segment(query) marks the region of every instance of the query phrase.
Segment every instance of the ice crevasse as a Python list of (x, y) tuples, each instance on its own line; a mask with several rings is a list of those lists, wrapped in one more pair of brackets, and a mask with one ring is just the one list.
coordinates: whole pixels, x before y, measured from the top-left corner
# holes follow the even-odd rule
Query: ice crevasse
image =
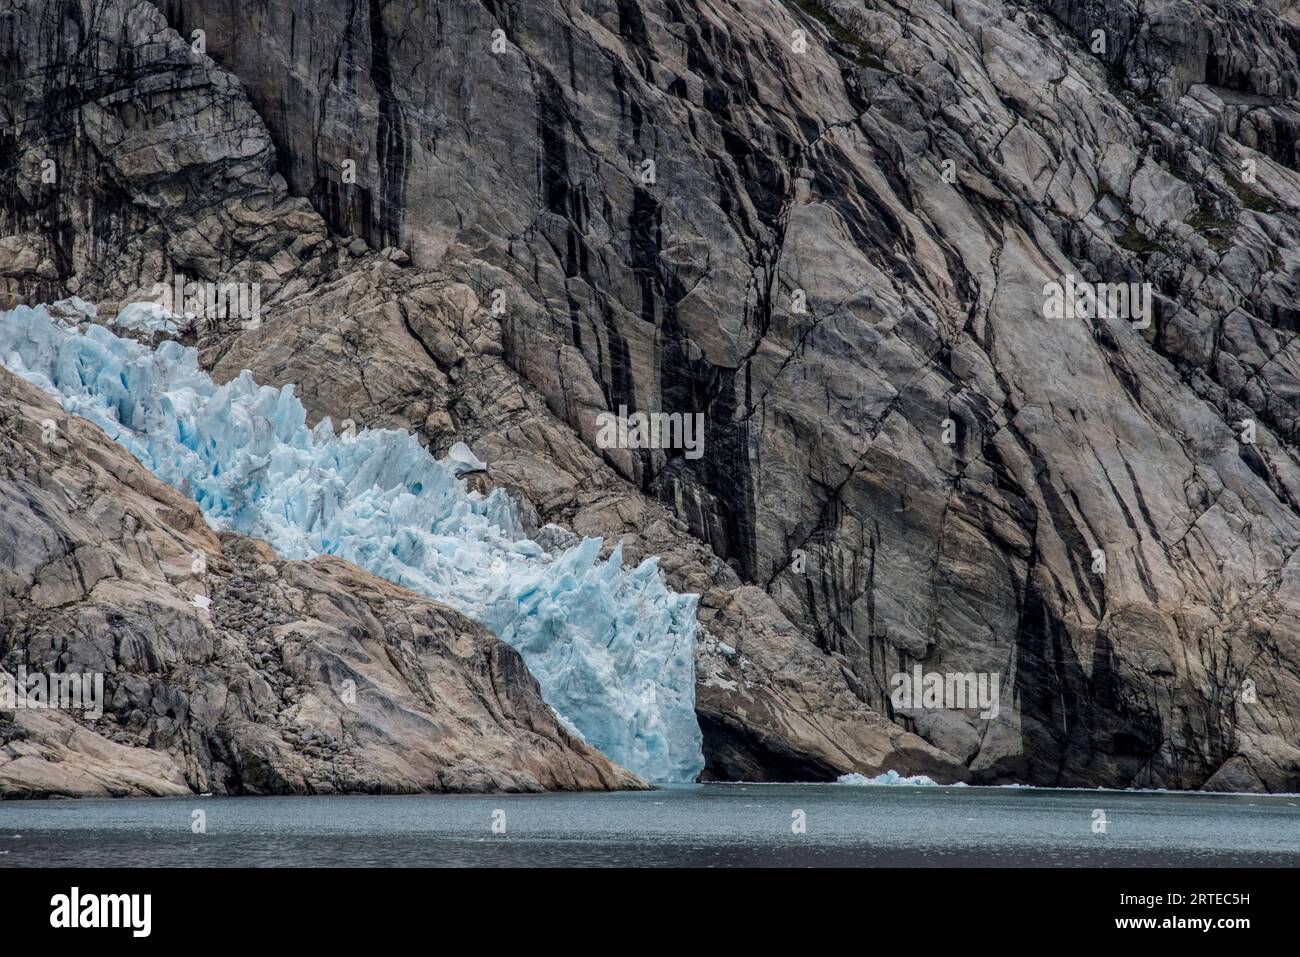
[(655, 558), (625, 569), (619, 547), (601, 561), (602, 540), (591, 538), (551, 553), (525, 535), (513, 504), (500, 488), (485, 496), (468, 490), (452, 460), (436, 460), (408, 432), (363, 429), (354, 436), (336, 435), (328, 418), (308, 429), (305, 410), (290, 387), (258, 386), (248, 372), (219, 386), (198, 366), (196, 350), (165, 340), (155, 350), (96, 325), (56, 318), (44, 307), (20, 307), (0, 314), (0, 359), (7, 368), (54, 395), (68, 412), (91, 420), (165, 481), (195, 500), (213, 526), (264, 539), (288, 560), (332, 554), (477, 618), (520, 652), (560, 720), (607, 756), (652, 781), (691, 781), (703, 767), (702, 738), (693, 707), (697, 596), (673, 593), (664, 583)]

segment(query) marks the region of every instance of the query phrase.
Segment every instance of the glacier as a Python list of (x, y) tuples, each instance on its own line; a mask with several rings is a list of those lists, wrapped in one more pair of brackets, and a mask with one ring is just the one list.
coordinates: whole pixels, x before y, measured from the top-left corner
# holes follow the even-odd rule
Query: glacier
[[(166, 339), (154, 349), (86, 321), (89, 311), (20, 306), (0, 315), (0, 359), (7, 368), (55, 396), (66, 411), (94, 422), (160, 478), (196, 501), (213, 527), (264, 539), (286, 560), (332, 554), (465, 613), (484, 623), (521, 653), (560, 721), (583, 740), (651, 782), (692, 781), (703, 768), (702, 737), (694, 709), (697, 595), (673, 593), (664, 582), (655, 557), (625, 569), (620, 545), (601, 561), (602, 539), (589, 537), (562, 551), (549, 552), (527, 537), (514, 506), (501, 488), (484, 495), (468, 490), (460, 475), (482, 464), (459, 442), (447, 460), (435, 460), (409, 432), (378, 429), (336, 434), (328, 417), (310, 429), (292, 386), (259, 386), (248, 372), (218, 386), (198, 365), (197, 351)], [(150, 329), (167, 327), (157, 316), (148, 315)]]

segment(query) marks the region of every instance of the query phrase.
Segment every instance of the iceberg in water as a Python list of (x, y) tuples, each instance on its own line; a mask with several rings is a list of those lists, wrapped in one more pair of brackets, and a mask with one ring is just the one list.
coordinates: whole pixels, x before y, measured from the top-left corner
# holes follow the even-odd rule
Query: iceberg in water
[[(905, 776), (891, 769), (873, 777), (869, 777), (855, 772), (842, 775), (837, 778), (836, 783), (841, 785), (862, 786), (940, 786), (936, 781), (925, 775)], [(965, 786), (960, 783), (956, 786)]]
[(440, 463), (407, 432), (374, 429), (336, 435), (328, 418), (309, 430), (304, 409), (290, 387), (259, 387), (248, 372), (219, 387), (198, 367), (196, 351), (167, 340), (154, 350), (93, 324), (82, 330), (53, 320), (47, 308), (20, 307), (0, 315), (0, 362), (57, 397), (67, 411), (91, 420), (165, 481), (195, 499), (213, 526), (264, 539), (288, 560), (333, 554), (477, 618), (520, 651), (559, 718), (592, 746), (651, 781), (689, 781), (703, 768), (701, 733), (693, 710), (697, 595), (679, 595), (666, 588), (654, 557), (629, 570), (623, 567), (620, 547), (601, 562), (601, 539), (589, 538), (553, 555), (526, 537), (511, 502), (500, 488), (485, 496), (470, 492), (457, 476), (483, 466), (464, 445)]

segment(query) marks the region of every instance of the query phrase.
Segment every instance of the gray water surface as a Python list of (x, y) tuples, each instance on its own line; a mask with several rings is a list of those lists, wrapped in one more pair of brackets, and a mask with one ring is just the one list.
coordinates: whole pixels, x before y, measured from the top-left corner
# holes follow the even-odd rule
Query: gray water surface
[[(708, 784), (673, 786), (651, 792), (602, 794), (360, 796), (41, 801), (0, 803), (0, 868), (31, 866), (766, 866), (1056, 866), (1300, 866), (1300, 797), (987, 788)], [(194, 811), (204, 811), (206, 833), (193, 833)], [(505, 834), (492, 833), (496, 811), (504, 812)], [(1106, 833), (1093, 831), (1098, 809), (1106, 816)], [(798, 810), (802, 812), (807, 831), (794, 833)]]

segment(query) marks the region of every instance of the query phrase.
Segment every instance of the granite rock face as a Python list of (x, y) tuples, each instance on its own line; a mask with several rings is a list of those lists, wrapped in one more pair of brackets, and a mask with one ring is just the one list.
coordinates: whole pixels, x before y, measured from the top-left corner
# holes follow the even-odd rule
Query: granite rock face
[(0, 369), (0, 668), (7, 674), (102, 674), (102, 714), (21, 706), (0, 714), (0, 798), (86, 795), (267, 794), (355, 792), (518, 791), (638, 788), (644, 783), (572, 737), (559, 725), (518, 653), (468, 618), (330, 557), (306, 562), (281, 562), (264, 544), (231, 534), (215, 535), (194, 504), (160, 481), (88, 422), (67, 416), (48, 396)]
[[(1300, 503), (1297, 306), (1300, 301), (1300, 3), (757, 0), (398, 3), (69, 0), (19, 4), (1, 18), (0, 168), (20, 187), (0, 202), (0, 293), (13, 303), (81, 295), (104, 313), (173, 276), (262, 283), (262, 324), (201, 323), (186, 334), (218, 377), (249, 368), (265, 383), (295, 382), (312, 415), (414, 429), (439, 452), (461, 437), (546, 521), (623, 541), (628, 560), (659, 553), (673, 588), (702, 594), (697, 704), (711, 777), (789, 780), (892, 769), (972, 782), (1300, 790)], [(704, 454), (599, 447), (596, 414), (621, 409), (704, 414)], [(891, 698), (895, 674), (923, 671), (999, 676), (1000, 710), (899, 708)], [(1150, 285), (1149, 322), (1050, 309), (1044, 287), (1070, 282)]]

